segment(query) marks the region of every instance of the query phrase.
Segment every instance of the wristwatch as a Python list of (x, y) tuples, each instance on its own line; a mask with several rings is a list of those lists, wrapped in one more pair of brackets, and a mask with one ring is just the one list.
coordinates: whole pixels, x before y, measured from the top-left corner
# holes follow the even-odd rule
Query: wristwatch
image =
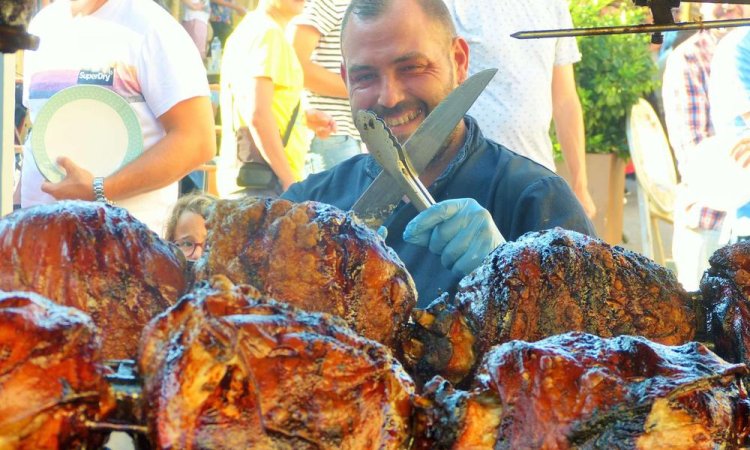
[(93, 180), (93, 189), (95, 201), (106, 203), (110, 205), (114, 205), (114, 202), (113, 202), (107, 198), (104, 192), (104, 177), (95, 177)]

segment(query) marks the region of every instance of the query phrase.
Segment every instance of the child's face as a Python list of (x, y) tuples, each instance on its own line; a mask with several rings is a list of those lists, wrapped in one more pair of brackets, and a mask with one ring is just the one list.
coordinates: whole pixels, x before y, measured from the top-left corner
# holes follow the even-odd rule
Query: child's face
[(175, 242), (188, 260), (195, 261), (202, 255), (204, 249), (207, 231), (203, 217), (198, 214), (189, 211), (185, 211), (179, 217), (175, 227)]

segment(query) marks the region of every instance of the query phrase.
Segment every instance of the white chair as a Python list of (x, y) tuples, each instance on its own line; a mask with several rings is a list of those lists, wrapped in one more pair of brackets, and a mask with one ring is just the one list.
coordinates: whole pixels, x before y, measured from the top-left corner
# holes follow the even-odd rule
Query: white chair
[(633, 162), (638, 183), (638, 198), (641, 223), (641, 231), (643, 248), (642, 253), (663, 266), (666, 262), (665, 251), (659, 228), (659, 220), (672, 224), (675, 193), (678, 177), (674, 158), (662, 125), (652, 106), (642, 97), (632, 108), (628, 115), (626, 131), (630, 154)]

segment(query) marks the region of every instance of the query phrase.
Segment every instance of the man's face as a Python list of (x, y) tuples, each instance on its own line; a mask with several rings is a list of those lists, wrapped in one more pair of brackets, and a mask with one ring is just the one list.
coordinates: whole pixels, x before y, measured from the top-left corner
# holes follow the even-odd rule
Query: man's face
[(468, 46), (463, 39), (458, 38), (450, 42), (437, 25), (427, 19), (419, 7), (412, 0), (398, 0), (382, 15), (374, 20), (362, 21), (355, 16), (351, 16), (342, 36), (342, 50), (344, 58), (342, 74), (347, 85), (352, 111), (371, 110), (383, 119), (400, 142), (405, 142), (429, 113), (459, 84), (466, 79), (468, 64)]

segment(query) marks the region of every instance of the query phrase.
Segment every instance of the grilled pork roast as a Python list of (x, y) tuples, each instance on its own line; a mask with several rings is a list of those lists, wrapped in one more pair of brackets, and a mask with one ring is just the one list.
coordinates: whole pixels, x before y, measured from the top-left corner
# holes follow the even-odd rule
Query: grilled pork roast
[(209, 220), (207, 241), (210, 247), (196, 264), (196, 280), (208, 280), (214, 275), (225, 275), (234, 283), (252, 285), (268, 296), (306, 310), (333, 314), (343, 318), (359, 334), (393, 348), (403, 339), (403, 331), (417, 296), (412, 278), (394, 251), (375, 233), (352, 216), (332, 206), (315, 202), (294, 203), (284, 200), (248, 197), (240, 200), (220, 200)]
[(102, 420), (114, 407), (114, 398), (105, 379), (102, 366), (101, 343), (94, 324), (88, 316), (74, 309), (58, 305), (36, 294), (24, 292), (0, 293), (0, 449), (41, 449), (45, 450), (95, 448), (103, 442), (103, 435), (90, 431), (85, 422)]
[(19, 210), (0, 220), (0, 290), (35, 292), (62, 305), (74, 307), (89, 314), (102, 332), (104, 358), (109, 359), (134, 358), (140, 333), (149, 320), (175, 302), (186, 288), (182, 259), (177, 249), (161, 239), (124, 209), (100, 203), (77, 201), (62, 201), (52, 204)]
[(683, 344), (693, 339), (695, 332), (695, 316), (690, 299), (671, 271), (638, 254), (577, 232), (557, 228), (544, 231), (527, 233), (514, 242), (508, 242), (495, 249), (475, 271), (463, 279), (454, 298), (444, 295), (422, 310), (415, 310), (413, 314), (415, 322), (410, 337), (404, 344), (406, 356), (405, 364), (413, 368), (418, 380), (427, 380), (437, 373), (456, 384), (466, 379), (478, 361), (492, 346), (513, 340), (535, 341), (550, 336), (571, 331), (581, 331), (604, 337), (623, 335), (638, 335), (666, 345)]
[(415, 449), (488, 449), (692, 449), (739, 448), (745, 446), (750, 433), (749, 404), (739, 378), (748, 374), (746, 365), (727, 363), (697, 342), (671, 347), (654, 343), (640, 337), (624, 336), (606, 339), (583, 333), (566, 333), (533, 343), (514, 341), (495, 347), (485, 355), (470, 391), (455, 390), (448, 381), (438, 377), (428, 383), (416, 415), (417, 430)]
[(703, 306), (706, 314), (708, 333), (713, 338), (716, 353), (728, 361), (750, 363), (750, 306), (748, 302), (750, 298), (750, 241), (745, 241), (723, 247), (715, 252), (709, 259), (710, 266), (704, 274), (699, 287), (703, 297)]
[(156, 448), (196, 448), (227, 449), (255, 448), (294, 449), (404, 449), (410, 437), (412, 382), (399, 363), (384, 346), (356, 335), (341, 319), (325, 314), (305, 312), (291, 306), (264, 298), (256, 289), (249, 286), (234, 286), (225, 277), (214, 277), (212, 285), (202, 284), (149, 324), (143, 337), (139, 363), (144, 385), (144, 397), (148, 403), (148, 422)]

